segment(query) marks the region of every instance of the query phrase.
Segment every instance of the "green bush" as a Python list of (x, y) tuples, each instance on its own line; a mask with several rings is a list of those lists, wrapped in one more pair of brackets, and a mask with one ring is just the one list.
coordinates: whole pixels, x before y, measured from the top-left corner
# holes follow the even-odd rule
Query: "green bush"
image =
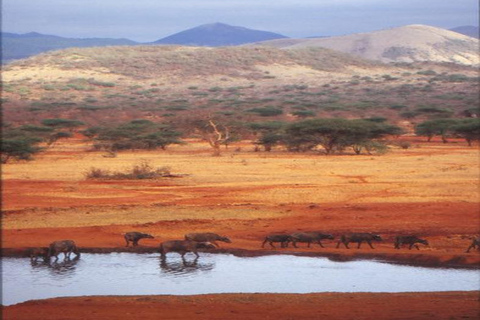
[(246, 111), (248, 112), (255, 113), (263, 117), (275, 116), (283, 114), (283, 110), (273, 107), (265, 107), (261, 108), (253, 108)]
[(300, 110), (292, 112), (292, 115), (296, 116), (300, 118), (314, 117), (317, 114), (313, 111), (309, 110)]
[(10, 128), (2, 131), (2, 140), (0, 145), (1, 157), (1, 163), (7, 163), (10, 159), (21, 160), (31, 160), (33, 155), (41, 151), (43, 149), (37, 146), (43, 139), (39, 137), (38, 132), (43, 133), (43, 132), (35, 130), (32, 125), (32, 130), (22, 130), (22, 128)]
[(436, 74), (438, 73), (433, 70), (420, 70), (422, 71), (418, 71), (417, 74), (422, 75), (438, 75)]
[(399, 143), (398, 141), (398, 146), (403, 149), (409, 149), (411, 147), (411, 143), (408, 141), (400, 141)]
[(88, 82), (89, 84), (97, 86), (106, 87), (115, 87), (116, 85), (116, 84), (112, 82), (108, 82), (100, 81), (93, 79), (89, 79)]

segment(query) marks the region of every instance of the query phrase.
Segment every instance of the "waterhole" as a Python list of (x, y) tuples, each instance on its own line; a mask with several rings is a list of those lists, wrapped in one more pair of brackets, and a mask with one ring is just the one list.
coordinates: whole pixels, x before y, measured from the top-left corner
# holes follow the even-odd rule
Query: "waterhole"
[(480, 274), (477, 270), (421, 268), (370, 261), (333, 262), (325, 258), (300, 257), (285, 255), (246, 258), (225, 254), (202, 253), (199, 259), (188, 253), (184, 262), (177, 254), (168, 254), (166, 261), (162, 261), (158, 254), (115, 253), (109, 254), (85, 254), (77, 261), (53, 263), (49, 265), (43, 263), (31, 264), (28, 258), (2, 258), (2, 305), (10, 305), (29, 300), (71, 296), (112, 295), (155, 295), (162, 294), (183, 295), (217, 293), (302, 293), (325, 292), (413, 292), (436, 291), (466, 291), (477, 290), (480, 282)]

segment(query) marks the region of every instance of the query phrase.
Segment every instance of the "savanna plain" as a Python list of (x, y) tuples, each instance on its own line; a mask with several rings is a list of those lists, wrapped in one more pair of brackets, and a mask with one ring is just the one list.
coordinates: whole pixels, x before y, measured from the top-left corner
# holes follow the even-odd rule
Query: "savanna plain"
[[(77, 48), (55, 51), (8, 64), (2, 72), (3, 127), (16, 138), (30, 132), (59, 139), (41, 141), (44, 151), (35, 154), (32, 161), (9, 161), (2, 166), (2, 256), (27, 256), (29, 248), (48, 246), (53, 240), (74, 239), (82, 253), (157, 252), (160, 242), (181, 238), (192, 232), (214, 232), (232, 239), (209, 251), (248, 257), (275, 254), (304, 255), (342, 261), (366, 259), (426, 267), (480, 269), (479, 250), (465, 251), (480, 232), (479, 157), (478, 140), (475, 136), (470, 147), (461, 136), (450, 133), (445, 144), (437, 132), (430, 141), (414, 130), (429, 120), (470, 121), (478, 114), (478, 67), (425, 62), (386, 64), (363, 60), (321, 48), (282, 49), (263, 47), (201, 48), (169, 46), (142, 46), (138, 47)], [(260, 294), (236, 294), (66, 297), (31, 301), (3, 307), (3, 319), (427, 319), (479, 319), (479, 291), (456, 292)], [(304, 123), (305, 118), (338, 118), (396, 124), (403, 132), (382, 137), (387, 148), (356, 154), (350, 148), (328, 154), (320, 147), (296, 151), (275, 143), (269, 152), (259, 142), (259, 133), (251, 131), (251, 124)], [(113, 150), (115, 136), (107, 141), (111, 148), (104, 149), (92, 130), (101, 125), (106, 133), (133, 127), (151, 127), (166, 134), (155, 138), (176, 138), (173, 129), (181, 133), (181, 142), (147, 150), (133, 147)], [(267, 234), (321, 231), (334, 235), (336, 239), (323, 241), (323, 246), (275, 248), (261, 246)], [(156, 179), (89, 179), (92, 168), (121, 173), (141, 164), (154, 168), (167, 168), (170, 174)], [(368, 245), (335, 248), (340, 235), (352, 232), (378, 233), (384, 240)], [(395, 236), (414, 234), (429, 241), (428, 247), (393, 249)], [(153, 235), (154, 239), (142, 239), (139, 246), (126, 248), (123, 234), (132, 230)], [(237, 135), (226, 148), (222, 143), (215, 152), (207, 142), (210, 137), (225, 137), (224, 125)], [(72, 123), (79, 126), (71, 128), (53, 126)], [(208, 132), (201, 132), (212, 118)]]
[[(105, 157), (105, 152), (86, 152), (90, 145), (78, 137), (60, 141), (33, 161), (13, 163), (3, 167), (3, 192), (2, 247), (18, 254), (30, 247), (46, 246), (55, 239), (74, 239), (82, 251), (105, 252), (126, 250), (122, 233), (133, 231), (149, 233), (156, 238), (141, 240), (141, 249), (156, 249), (161, 241), (180, 239), (188, 232), (215, 232), (230, 237), (232, 244), (222, 244), (218, 251), (248, 256), (276, 253), (302, 254), (340, 259), (377, 259), (423, 266), (478, 267), (480, 260), (478, 252), (465, 253), (472, 237), (479, 233), (478, 175), (478, 149), (459, 141), (448, 144), (411, 137), (412, 147), (408, 149), (394, 148), (384, 155), (335, 155), (301, 154), (282, 151), (255, 152), (251, 144), (241, 143), (222, 151), (221, 156), (212, 157), (210, 147), (204, 142), (192, 140), (186, 145), (173, 146), (164, 151), (121, 152), (114, 158)], [(239, 294), (227, 294), (199, 296), (103, 297), (61, 298), (27, 302), (4, 308), (5, 319), (48, 319), (93, 318), (119, 319), (129, 314), (148, 319), (158, 319), (158, 315), (171, 319), (193, 318), (199, 319), (251, 318), (344, 317), (362, 319), (381, 314), (390, 319), (421, 318), (451, 319), (460, 316), (473, 319), (478, 315), (478, 292), (393, 293)], [(350, 232), (372, 232), (380, 234), (384, 240), (371, 249), (365, 245), (358, 249), (335, 248), (336, 241), (326, 240), (324, 249), (318, 246), (280, 249), (260, 248), (264, 238), (268, 233), (288, 233), (321, 229), (336, 236)], [(173, 177), (150, 180), (88, 180), (85, 175), (93, 166), (122, 171), (140, 161), (146, 162), (155, 167), (169, 166)], [(394, 236), (413, 233), (429, 240), (430, 245), (419, 250), (395, 250), (393, 246)], [(68, 314), (58, 313), (59, 309), (68, 310)]]

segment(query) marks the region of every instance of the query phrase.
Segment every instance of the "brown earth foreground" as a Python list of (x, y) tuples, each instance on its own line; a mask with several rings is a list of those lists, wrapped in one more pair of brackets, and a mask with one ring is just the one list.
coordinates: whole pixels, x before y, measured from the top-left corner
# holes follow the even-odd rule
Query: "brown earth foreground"
[(32, 301), (5, 308), (4, 319), (30, 320), (41, 319), (142, 319), (146, 320), (169, 319), (275, 319), (430, 319), (479, 319), (479, 292), (438, 292), (436, 293), (406, 293), (386, 294), (356, 293), (282, 294), (232, 294), (189, 296), (132, 296), (61, 298), (38, 301)]
[[(188, 232), (215, 232), (232, 238), (232, 244), (221, 244), (219, 251), (244, 256), (281, 253), (328, 257), (335, 260), (362, 259), (378, 259), (407, 264), (437, 267), (480, 268), (480, 255), (478, 251), (465, 252), (473, 237), (480, 233), (478, 149), (456, 142), (447, 145), (414, 141), (415, 146), (409, 150), (394, 149), (382, 156), (329, 156), (285, 153), (281, 151), (266, 153), (253, 152), (248, 145), (242, 145), (242, 151), (225, 151), (221, 157), (212, 157), (207, 146), (193, 142), (185, 146), (172, 147), (168, 151), (123, 153), (113, 160), (95, 152), (83, 152), (88, 147), (83, 142), (74, 140), (58, 145), (30, 163), (14, 163), (3, 166), (2, 179), (2, 252), (4, 256), (22, 256), (31, 247), (46, 246), (56, 239), (74, 239), (83, 252), (127, 251), (121, 234), (130, 230), (151, 233), (156, 238), (142, 240), (139, 247), (129, 251), (154, 252), (162, 240), (180, 239)], [(230, 294), (187, 296), (124, 296), (61, 298), (27, 302), (3, 308), (3, 319), (320, 319), (478, 319), (480, 314), (479, 291), (465, 292), (380, 294), (376, 293), (260, 294)], [(325, 241), (325, 249), (318, 246), (281, 249), (260, 248), (267, 233), (304, 231), (321, 230), (334, 234), (336, 238), (347, 232), (376, 232), (385, 240), (374, 244), (374, 251), (365, 245), (358, 249), (335, 248), (336, 241)], [(167, 166), (180, 177), (151, 181), (93, 181), (85, 179), (84, 172), (93, 167), (122, 170), (140, 161), (147, 161), (156, 167)], [(393, 240), (396, 235), (412, 233), (429, 240), (430, 246), (418, 250), (393, 250)]]

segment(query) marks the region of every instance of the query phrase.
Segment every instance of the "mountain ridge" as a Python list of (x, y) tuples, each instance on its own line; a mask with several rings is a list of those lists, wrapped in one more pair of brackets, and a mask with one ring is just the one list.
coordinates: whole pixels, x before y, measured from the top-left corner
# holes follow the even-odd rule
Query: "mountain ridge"
[[(450, 62), (471, 65), (478, 65), (478, 40), (463, 33), (479, 27), (464, 26), (449, 30), (423, 25), (411, 25), (370, 32), (328, 37), (291, 38), (275, 33), (250, 29), (217, 22), (188, 29), (150, 43), (141, 43), (123, 38), (118, 39), (104, 38), (66, 38), (54, 35), (46, 35), (35, 32), (20, 34), (2, 32), (2, 63), (20, 59), (48, 51), (77, 47), (149, 45), (174, 45), (215, 47), (220, 46), (254, 45), (271, 46), (284, 49), (289, 49), (308, 46), (316, 47), (320, 46), (369, 59), (378, 60), (385, 62), (412, 62), (419, 61)], [(374, 40), (382, 34), (389, 34), (381, 40)], [(414, 38), (424, 38), (423, 43), (415, 42)], [(375, 42), (377, 49), (373, 50), (369, 46)], [(383, 42), (391, 44), (381, 46), (377, 42)], [(433, 46), (428, 39), (436, 39)], [(404, 30), (404, 32), (394, 34), (396, 30)]]
[(475, 38), (479, 39), (480, 37), (480, 30), (479, 26), (473, 26), (467, 25), (469, 26), (459, 26), (448, 30), (452, 31), (465, 35)]
[(11, 61), (25, 58), (45, 52), (74, 47), (118, 46), (131, 45), (137, 45), (137, 42), (123, 38), (116, 39), (112, 38), (67, 38), (54, 35), (46, 35), (35, 32), (31, 32), (24, 34), (18, 34), (5, 32), (1, 32), (1, 37), (2, 42), (1, 53), (2, 63), (6, 63)]

